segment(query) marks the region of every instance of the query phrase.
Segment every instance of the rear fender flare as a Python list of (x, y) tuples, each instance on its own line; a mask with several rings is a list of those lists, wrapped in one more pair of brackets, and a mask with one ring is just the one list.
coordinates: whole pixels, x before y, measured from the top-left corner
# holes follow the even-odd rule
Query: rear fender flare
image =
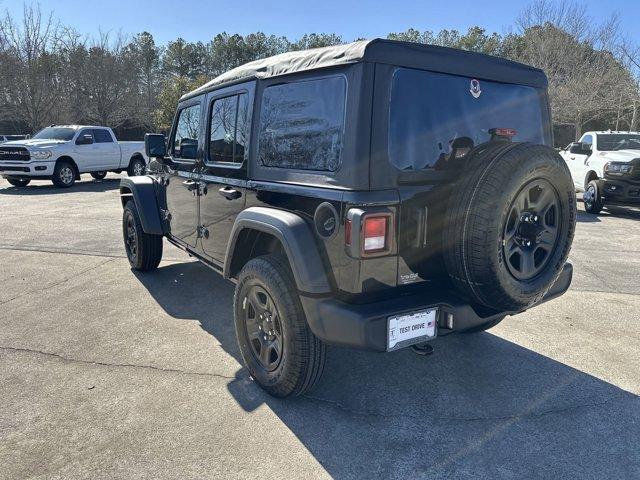
[(165, 233), (161, 219), (157, 200), (155, 180), (151, 177), (147, 176), (141, 176), (139, 177), (130, 177), (121, 179), (120, 186), (120, 194), (123, 207), (130, 198), (133, 198), (137, 208), (142, 226), (145, 233), (150, 234), (162, 235)]
[(243, 229), (252, 229), (272, 235), (280, 241), (288, 258), (298, 289), (303, 292), (318, 295), (327, 294), (332, 291), (323, 261), (312, 233), (306, 222), (298, 215), (291, 212), (265, 207), (250, 207), (239, 214), (236, 219), (228, 242), (223, 272), (224, 278), (229, 278), (231, 274), (231, 264), (236, 248), (237, 240)]

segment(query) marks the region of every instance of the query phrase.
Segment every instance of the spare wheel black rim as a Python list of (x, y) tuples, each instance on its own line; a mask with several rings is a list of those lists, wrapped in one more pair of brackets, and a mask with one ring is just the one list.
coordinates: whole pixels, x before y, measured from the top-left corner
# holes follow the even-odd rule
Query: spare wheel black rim
[(506, 217), (503, 232), (502, 248), (505, 261), (509, 271), (514, 278), (523, 281), (531, 280), (540, 274), (546, 267), (553, 255), (558, 245), (561, 227), (561, 204), (559, 194), (549, 181), (542, 179), (537, 179), (529, 182), (523, 186), (516, 196), (510, 207)]
[(283, 350), (283, 333), (280, 315), (274, 301), (266, 290), (259, 285), (250, 285), (247, 290), (242, 304), (245, 328), (248, 342), (252, 355), (258, 364), (267, 371), (273, 371), (278, 368), (282, 358)]

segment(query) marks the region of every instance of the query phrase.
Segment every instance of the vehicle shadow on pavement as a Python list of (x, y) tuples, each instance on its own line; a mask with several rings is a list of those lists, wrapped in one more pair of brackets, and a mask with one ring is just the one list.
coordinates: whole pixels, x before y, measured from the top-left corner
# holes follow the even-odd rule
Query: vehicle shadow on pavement
[(25, 187), (16, 187), (6, 184), (6, 188), (0, 188), (0, 195), (28, 196), (43, 195), (51, 195), (75, 193), (98, 192), (102, 192), (119, 188), (120, 182), (120, 178), (108, 178), (103, 180), (91, 180), (77, 181), (71, 188), (58, 188), (50, 183), (33, 185), (29, 185)]
[[(489, 333), (444, 336), (435, 341), (435, 355), (420, 358), (407, 349), (385, 355), (330, 347), (323, 377), (313, 391), (300, 398), (281, 400), (270, 397), (252, 382), (244, 368), (228, 384), (228, 390), (243, 409), (249, 413), (266, 404), (333, 478), (391, 478), (395, 477), (464, 478), (630, 478), (640, 473), (640, 458), (636, 455), (640, 442), (640, 403), (637, 396), (592, 376)], [(203, 329), (217, 339), (228, 353), (242, 363), (235, 337), (232, 308), (233, 286), (198, 262), (162, 266), (153, 276), (137, 275), (139, 279), (166, 312), (175, 318), (199, 321)]]

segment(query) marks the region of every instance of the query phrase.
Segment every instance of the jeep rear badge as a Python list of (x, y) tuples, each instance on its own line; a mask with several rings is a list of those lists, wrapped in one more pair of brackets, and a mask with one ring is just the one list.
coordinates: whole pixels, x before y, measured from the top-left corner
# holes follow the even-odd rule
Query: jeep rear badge
[(482, 92), (480, 86), (480, 81), (476, 79), (472, 79), (470, 83), (470, 90), (469, 90), (471, 94), (475, 99), (479, 98)]

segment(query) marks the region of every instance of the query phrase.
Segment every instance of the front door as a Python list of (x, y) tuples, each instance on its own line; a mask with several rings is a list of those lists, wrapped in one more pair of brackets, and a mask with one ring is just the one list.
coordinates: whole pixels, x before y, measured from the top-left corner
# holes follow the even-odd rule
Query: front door
[(172, 161), (170, 165), (165, 166), (165, 176), (168, 181), (166, 188), (166, 200), (171, 237), (180, 243), (195, 248), (198, 237), (198, 176), (195, 172), (197, 160), (202, 151), (199, 145), (199, 140), (201, 136), (201, 105), (202, 97), (198, 97), (180, 106), (180, 107), (170, 140), (169, 155)]
[(200, 215), (202, 254), (220, 264), (224, 262), (228, 240), (237, 215), (243, 210), (246, 199), (247, 166), (250, 124), (250, 106), (253, 96), (253, 84), (245, 84), (214, 92), (209, 94), (207, 114), (207, 138), (204, 155), (205, 160), (201, 178)]
[[(74, 149), (74, 157), (80, 172), (94, 171), (100, 169), (100, 159), (99, 150), (94, 138), (93, 131), (92, 129), (82, 129), (76, 138)], [(83, 143), (87, 141), (88, 139), (90, 143)]]

